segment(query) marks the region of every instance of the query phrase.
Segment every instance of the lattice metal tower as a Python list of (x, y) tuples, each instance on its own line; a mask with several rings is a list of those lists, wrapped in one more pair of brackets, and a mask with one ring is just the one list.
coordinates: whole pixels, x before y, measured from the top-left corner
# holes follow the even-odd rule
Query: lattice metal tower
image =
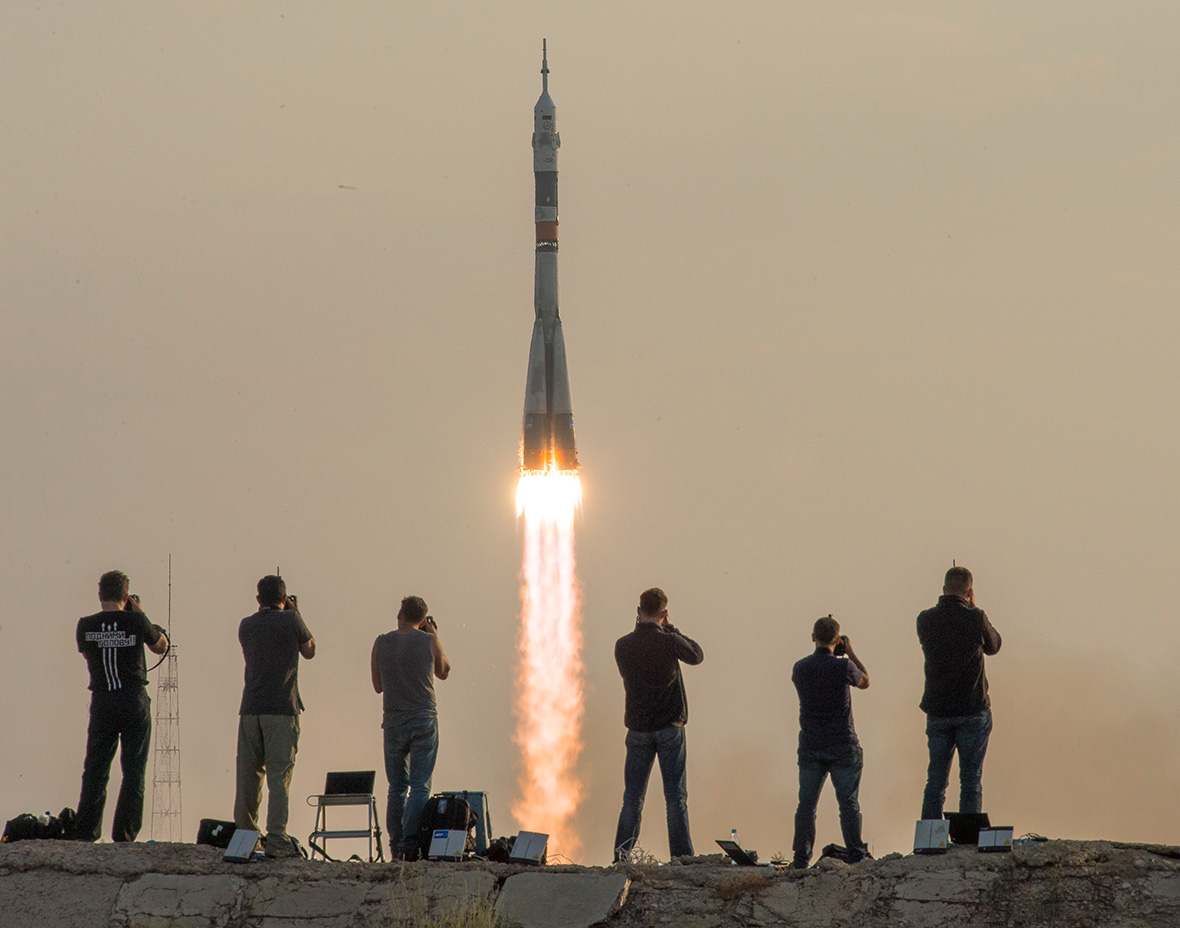
[(177, 648), (172, 646), (171, 611), (171, 558), (169, 555), (168, 606), (168, 621), (167, 634), (170, 645), (157, 682), (151, 835), (154, 841), (182, 842), (182, 813), (181, 790), (179, 682)]

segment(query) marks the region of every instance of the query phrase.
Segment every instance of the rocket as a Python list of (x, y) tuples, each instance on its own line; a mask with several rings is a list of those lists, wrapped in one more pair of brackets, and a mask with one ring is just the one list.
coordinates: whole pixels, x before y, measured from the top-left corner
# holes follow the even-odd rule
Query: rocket
[(543, 39), (542, 92), (535, 106), (532, 141), (535, 184), (535, 214), (536, 236), (534, 302), (535, 318), (527, 368), (521, 447), (521, 472), (575, 472), (578, 468), (567, 363), (561, 323), (558, 312), (557, 256), (558, 250), (558, 181), (557, 154), (560, 143), (556, 122), (556, 110), (548, 90), (547, 44)]

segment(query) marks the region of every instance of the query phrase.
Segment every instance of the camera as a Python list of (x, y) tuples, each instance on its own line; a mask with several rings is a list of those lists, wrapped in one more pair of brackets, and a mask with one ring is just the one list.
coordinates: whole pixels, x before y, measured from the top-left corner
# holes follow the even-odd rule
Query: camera
[(438, 632), (438, 625), (434, 619), (431, 615), (427, 615), (424, 620), (424, 624), (428, 627), (433, 631)]
[(833, 654), (836, 656), (844, 656), (847, 652), (847, 636), (841, 634), (837, 643), (833, 649)]

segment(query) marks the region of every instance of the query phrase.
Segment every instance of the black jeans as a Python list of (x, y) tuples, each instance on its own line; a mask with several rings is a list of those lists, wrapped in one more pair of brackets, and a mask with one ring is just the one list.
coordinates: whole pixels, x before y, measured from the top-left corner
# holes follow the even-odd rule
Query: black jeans
[(109, 693), (97, 692), (92, 694), (82, 785), (73, 834), (78, 840), (97, 841), (101, 835), (109, 771), (117, 748), (121, 748), (120, 756), (122, 779), (113, 822), (112, 837), (115, 842), (134, 841), (142, 827), (146, 766), (150, 750), (151, 720), (151, 701), (144, 687)]

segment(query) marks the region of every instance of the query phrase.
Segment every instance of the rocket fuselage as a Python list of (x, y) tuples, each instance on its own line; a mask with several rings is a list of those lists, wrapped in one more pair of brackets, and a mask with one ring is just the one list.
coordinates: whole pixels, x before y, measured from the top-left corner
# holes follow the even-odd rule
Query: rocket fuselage
[(557, 255), (558, 251), (558, 183), (557, 152), (560, 144), (554, 103), (548, 92), (547, 50), (543, 44), (543, 91), (534, 109), (534, 127), (532, 143), (534, 155), (536, 248), (535, 257), (535, 320), (529, 356), (522, 430), (521, 472), (574, 471), (578, 469), (567, 363), (558, 305)]

